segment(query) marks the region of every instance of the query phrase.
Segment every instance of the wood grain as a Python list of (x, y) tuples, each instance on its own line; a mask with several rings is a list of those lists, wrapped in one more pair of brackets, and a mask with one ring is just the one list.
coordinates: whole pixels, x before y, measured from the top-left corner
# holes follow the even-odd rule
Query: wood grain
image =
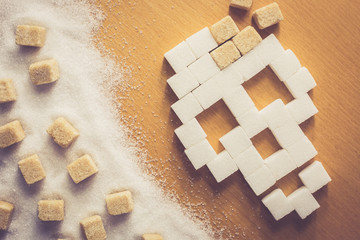
[[(168, 0), (154, 1), (123, 1), (115, 2), (98, 0), (98, 3), (107, 15), (98, 36), (107, 50), (117, 56), (117, 61), (131, 71), (125, 75), (129, 87), (120, 89), (118, 93), (122, 108), (118, 110), (123, 114), (122, 124), (129, 126), (129, 138), (137, 139), (148, 152), (148, 158), (141, 163), (145, 170), (155, 177), (165, 192), (175, 193), (179, 202), (201, 221), (208, 222), (212, 227), (217, 238), (222, 237), (230, 239), (360, 239), (359, 221), (360, 217), (360, 149), (359, 106), (360, 102), (359, 71), (360, 1), (356, 0), (328, 1), (290, 1), (278, 0), (285, 19), (278, 25), (258, 32), (264, 37), (271, 33), (276, 35), (285, 48), (290, 48), (313, 75), (319, 85), (310, 93), (319, 111), (315, 117), (303, 123), (301, 127), (320, 153), (315, 159), (321, 161), (333, 179), (329, 185), (314, 194), (322, 207), (305, 220), (301, 220), (294, 212), (277, 223), (251, 190), (239, 172), (217, 185), (207, 168), (203, 168), (195, 172), (184, 154), (182, 145), (174, 135), (174, 129), (181, 124), (169, 106), (177, 100), (175, 95), (167, 85), (165, 80), (175, 74), (163, 57), (164, 53), (192, 34), (206, 26), (210, 26), (228, 14), (232, 16), (240, 29), (252, 23), (250, 13), (272, 1), (256, 0), (249, 12), (229, 8), (229, 1), (195, 1), (191, 0), (175, 1)], [(285, 102), (289, 102), (292, 98), (285, 86), (277, 79), (270, 69), (266, 69), (244, 85), (259, 110), (277, 98), (281, 98)], [(208, 139), (218, 153), (223, 148), (217, 139), (235, 126), (236, 122), (222, 101), (220, 101), (197, 118), (208, 135)], [(263, 157), (268, 156), (280, 148), (269, 130), (265, 131), (252, 140)], [(301, 185), (296, 171), (275, 184), (288, 194)]]

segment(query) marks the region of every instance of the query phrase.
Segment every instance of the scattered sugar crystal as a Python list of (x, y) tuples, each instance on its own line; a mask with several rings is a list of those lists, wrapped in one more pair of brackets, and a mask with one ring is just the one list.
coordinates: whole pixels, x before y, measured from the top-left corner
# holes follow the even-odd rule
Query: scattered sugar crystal
[(38, 218), (42, 221), (60, 221), (64, 220), (65, 211), (64, 206), (64, 200), (40, 200), (38, 203)]
[(183, 97), (199, 86), (199, 84), (195, 77), (190, 71), (187, 67), (185, 69), (178, 73), (177, 73), (167, 80), (167, 82), (176, 95), (179, 99)]
[(37, 154), (34, 154), (18, 162), (18, 165), (21, 172), (27, 184), (32, 184), (41, 180), (45, 178), (46, 176), (45, 171), (41, 163)]
[(121, 192), (109, 194), (106, 196), (106, 200), (107, 210), (110, 215), (120, 215), (126, 213), (128, 213), (132, 211), (134, 207), (134, 205), (131, 192), (129, 191), (123, 191)]
[(285, 195), (282, 190), (277, 188), (262, 199), (263, 204), (266, 206), (275, 219), (277, 221), (287, 215), (294, 210), (294, 208), (290, 203), (290, 202)]
[(165, 53), (164, 56), (173, 69), (176, 73), (180, 72), (183, 70), (193, 62), (196, 60), (196, 57), (189, 46), (185, 41), (183, 41), (172, 49)]
[(198, 121), (194, 118), (188, 122), (179, 127), (180, 128), (175, 129), (175, 133), (178, 137), (181, 142), (186, 149), (192, 146), (206, 138), (206, 134), (203, 129), (200, 125)]
[(4, 148), (19, 142), (23, 140), (25, 138), (25, 134), (21, 124), (20, 121), (16, 120), (11, 122), (10, 122), (2, 126), (0, 126), (0, 148)]
[(300, 124), (308, 119), (318, 113), (318, 110), (311, 99), (308, 94), (305, 94), (299, 98), (295, 99), (288, 103), (285, 107), (287, 111), (288, 111), (298, 124)]
[(0, 103), (11, 102), (16, 100), (16, 91), (12, 79), (6, 78), (8, 79), (0, 79)]
[(258, 32), (251, 26), (247, 26), (236, 35), (232, 40), (237, 48), (238, 48), (241, 54), (244, 55), (247, 53), (259, 44), (262, 40), (262, 39)]
[(253, 13), (253, 17), (257, 25), (260, 29), (263, 29), (278, 23), (279, 22), (284, 19), (278, 4), (274, 2), (270, 4), (258, 9)]
[(221, 70), (225, 68), (235, 61), (241, 57), (239, 50), (236, 47), (232, 41), (228, 41), (214, 50), (210, 53), (211, 57), (213, 58), (217, 65)]
[(304, 169), (298, 174), (305, 187), (307, 187), (312, 194), (327, 184), (332, 180), (323, 166), (320, 161), (314, 161), (313, 163), (308, 166)]
[(219, 140), (221, 143), (231, 156), (232, 158), (236, 158), (238, 156), (249, 147), (253, 144), (252, 143), (251, 141), (244, 131), (240, 126), (233, 128), (230, 132), (229, 132), (220, 138)]
[(288, 198), (295, 210), (301, 218), (302, 219), (304, 219), (317, 209), (320, 207), (320, 206), (309, 190), (305, 187), (304, 186), (299, 188), (289, 195)]
[(88, 217), (80, 221), (80, 224), (83, 229), (84, 232), (87, 239), (88, 240), (105, 240), (107, 237), (103, 223), (101, 217), (98, 215), (93, 215), (95, 216)]
[(199, 58), (205, 54), (210, 52), (212, 50), (218, 46), (217, 42), (216, 42), (211, 33), (208, 27), (206, 27), (201, 30), (187, 38), (186, 42), (190, 47), (193, 52), (197, 58)]
[(15, 38), (16, 44), (24, 46), (43, 47), (45, 43), (46, 37), (46, 30), (44, 27), (28, 25), (18, 25), (16, 29), (16, 36)]
[(58, 64), (56, 60), (54, 59), (46, 59), (48, 60), (44, 60), (33, 63), (30, 65), (29, 70), (30, 78), (33, 83), (33, 84), (38, 85), (47, 84), (55, 81), (59, 79), (60, 75), (60, 72)]
[(0, 199), (0, 230), (7, 230), (11, 222), (11, 219), (14, 208), (14, 205), (11, 203), (5, 201), (1, 201)]
[(238, 167), (241, 172), (245, 178), (260, 168), (264, 165), (264, 162), (262, 158), (256, 149), (252, 144), (250, 147), (241, 153), (238, 157), (234, 158), (234, 160)]
[(78, 137), (80, 135), (78, 130), (72, 126), (72, 124), (67, 120), (63, 117), (59, 117), (47, 128), (47, 132), (53, 139), (57, 144), (63, 148), (66, 148), (75, 141)]
[(239, 32), (239, 30), (232, 18), (230, 16), (226, 16), (218, 22), (216, 23), (211, 26), (210, 30), (215, 40), (218, 44), (222, 44), (223, 43), (234, 36)]
[(207, 166), (214, 177), (218, 183), (222, 181), (238, 170), (238, 168), (234, 161), (226, 150), (225, 150), (216, 156), (216, 158), (207, 163)]

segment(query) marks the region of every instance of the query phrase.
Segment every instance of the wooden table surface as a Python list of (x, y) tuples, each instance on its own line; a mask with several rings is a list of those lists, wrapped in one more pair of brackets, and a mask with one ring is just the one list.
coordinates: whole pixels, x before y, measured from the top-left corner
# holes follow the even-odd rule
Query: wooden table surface
[[(300, 126), (320, 153), (314, 158), (322, 163), (334, 181), (314, 194), (321, 207), (304, 221), (294, 212), (277, 223), (261, 202), (261, 197), (256, 197), (239, 171), (218, 185), (206, 167), (195, 171), (184, 154), (184, 149), (174, 133), (174, 129), (180, 126), (181, 122), (170, 109), (170, 105), (178, 100), (165, 81), (175, 73), (163, 57), (164, 53), (189, 36), (206, 26), (210, 26), (228, 14), (232, 16), (240, 29), (250, 24), (255, 25), (251, 18), (251, 12), (273, 1), (255, 0), (249, 12), (229, 8), (229, 1), (182, 0), (124, 1), (115, 2), (98, 0), (98, 3), (106, 14), (106, 18), (97, 38), (124, 68), (126, 83), (120, 83), (116, 100), (121, 103), (122, 122), (129, 130), (129, 137), (136, 140), (141, 148), (148, 152), (148, 157), (140, 163), (146, 172), (154, 176), (166, 193), (173, 195), (189, 212), (199, 220), (211, 225), (217, 238), (221, 237), (231, 239), (360, 239), (360, 163), (360, 141), (359, 112), (360, 96), (359, 78), (360, 46), (359, 42), (360, 30), (360, 0), (324, 1), (303, 0), (299, 1), (278, 0), (285, 19), (279, 25), (259, 31), (263, 38), (272, 33), (276, 35), (284, 47), (293, 50), (302, 64), (308, 68), (316, 80), (318, 85), (310, 94), (319, 110), (318, 114)], [(268, 67), (244, 85), (259, 110), (279, 97), (286, 103), (292, 100), (291, 94)], [(221, 100), (197, 118), (208, 135), (208, 139), (218, 153), (223, 149), (218, 139), (238, 124)], [(265, 131), (251, 140), (264, 158), (280, 148), (270, 131)], [(275, 184), (288, 194), (302, 184), (297, 175), (300, 170), (297, 170)]]

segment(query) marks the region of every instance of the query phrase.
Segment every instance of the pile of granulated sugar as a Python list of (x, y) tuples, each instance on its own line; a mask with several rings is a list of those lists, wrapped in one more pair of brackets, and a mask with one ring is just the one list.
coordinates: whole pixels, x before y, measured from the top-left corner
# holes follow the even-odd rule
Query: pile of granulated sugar
[[(107, 234), (109, 239), (136, 239), (142, 234), (148, 232), (159, 232), (166, 239), (210, 239), (209, 235), (200, 223), (195, 223), (176, 204), (164, 198), (161, 192), (152, 181), (148, 181), (137, 166), (134, 152), (127, 144), (125, 133), (118, 125), (117, 120), (112, 114), (109, 101), (100, 90), (100, 85), (110, 74), (114, 81), (122, 81), (121, 71), (112, 62), (101, 57), (100, 53), (91, 42), (93, 32), (100, 27), (103, 16), (93, 5), (84, 2), (36, 0), (28, 1), (0, 0), (0, 78), (13, 78), (18, 95), (16, 103), (0, 105), (0, 126), (15, 119), (21, 120), (27, 136), (24, 141), (0, 151), (0, 199), (15, 203), (15, 209), (12, 222), (8, 231), (0, 233), (0, 239), (53, 239), (57, 237), (66, 237), (79, 239), (84, 237), (80, 229), (79, 220), (97, 213), (102, 216)], [(56, 83), (40, 86), (34, 86), (29, 79), (28, 68), (30, 63), (51, 57), (57, 59), (61, 70), (61, 77)], [(59, 148), (46, 133), (46, 129), (58, 116), (65, 116), (80, 132), (80, 137), (67, 149)], [(40, 49), (20, 47), (15, 44), (14, 30), (18, 24), (33, 24), (48, 28), (46, 44)], [(118, 216), (107, 215), (105, 204), (105, 195), (114, 190), (132, 190), (135, 206), (134, 211), (128, 215)], [(66, 170), (66, 165), (86, 153), (92, 155), (100, 171), (90, 179), (77, 185), (73, 183)], [(60, 196), (65, 200), (65, 221), (51, 223), (41, 222), (37, 217), (37, 202), (41, 199)], [(17, 166), (19, 160), (34, 153), (38, 154), (47, 174), (46, 179), (31, 186), (26, 184)]]

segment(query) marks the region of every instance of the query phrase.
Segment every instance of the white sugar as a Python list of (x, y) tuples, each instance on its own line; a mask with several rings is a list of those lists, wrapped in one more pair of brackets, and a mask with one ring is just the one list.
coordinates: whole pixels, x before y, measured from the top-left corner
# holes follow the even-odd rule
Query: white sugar
[[(82, 238), (79, 223), (81, 219), (96, 214), (101, 215), (109, 239), (115, 239), (121, 236), (125, 239), (134, 239), (146, 232), (158, 232), (167, 239), (209, 239), (209, 235), (203, 230), (201, 225), (195, 223), (175, 204), (164, 198), (160, 190), (146, 178), (136, 164), (136, 157), (127, 141), (126, 131), (118, 126), (118, 121), (111, 112), (121, 111), (107, 108), (111, 105), (105, 95), (114, 91), (111, 84), (103, 89), (99, 86), (111, 77), (112, 81), (124, 81), (120, 68), (108, 59), (102, 57), (91, 41), (93, 34), (100, 26), (103, 16), (96, 8), (81, 1), (24, 1), (2, 0), (0, 14), (1, 23), (0, 32), (0, 71), (3, 77), (13, 78), (19, 99), (13, 104), (0, 106), (0, 123), (2, 124), (18, 118), (23, 124), (27, 136), (23, 142), (0, 151), (0, 198), (14, 203), (16, 208), (8, 233), (0, 235), (1, 239), (53, 239), (60, 236), (76, 239)], [(34, 86), (29, 79), (28, 68), (30, 63), (48, 58), (55, 58), (59, 64), (61, 75), (59, 80), (46, 86)], [(67, 149), (62, 149), (55, 145), (46, 132), (46, 128), (59, 116), (66, 117), (80, 132), (80, 137)], [(108, 215), (105, 208), (105, 196), (113, 190), (123, 190), (128, 188), (133, 194), (135, 207), (133, 212), (125, 218), (115, 218)], [(42, 224), (37, 218), (37, 201), (43, 198), (62, 196), (65, 202), (65, 220), (59, 224)], [(47, 28), (47, 39), (43, 48), (37, 49), (16, 46), (14, 30), (18, 24), (33, 24)], [(37, 153), (47, 173), (46, 179), (29, 188), (23, 180), (16, 163), (25, 156)], [(100, 171), (90, 179), (76, 185), (72, 181), (66, 170), (66, 165), (86, 153), (91, 154)]]

